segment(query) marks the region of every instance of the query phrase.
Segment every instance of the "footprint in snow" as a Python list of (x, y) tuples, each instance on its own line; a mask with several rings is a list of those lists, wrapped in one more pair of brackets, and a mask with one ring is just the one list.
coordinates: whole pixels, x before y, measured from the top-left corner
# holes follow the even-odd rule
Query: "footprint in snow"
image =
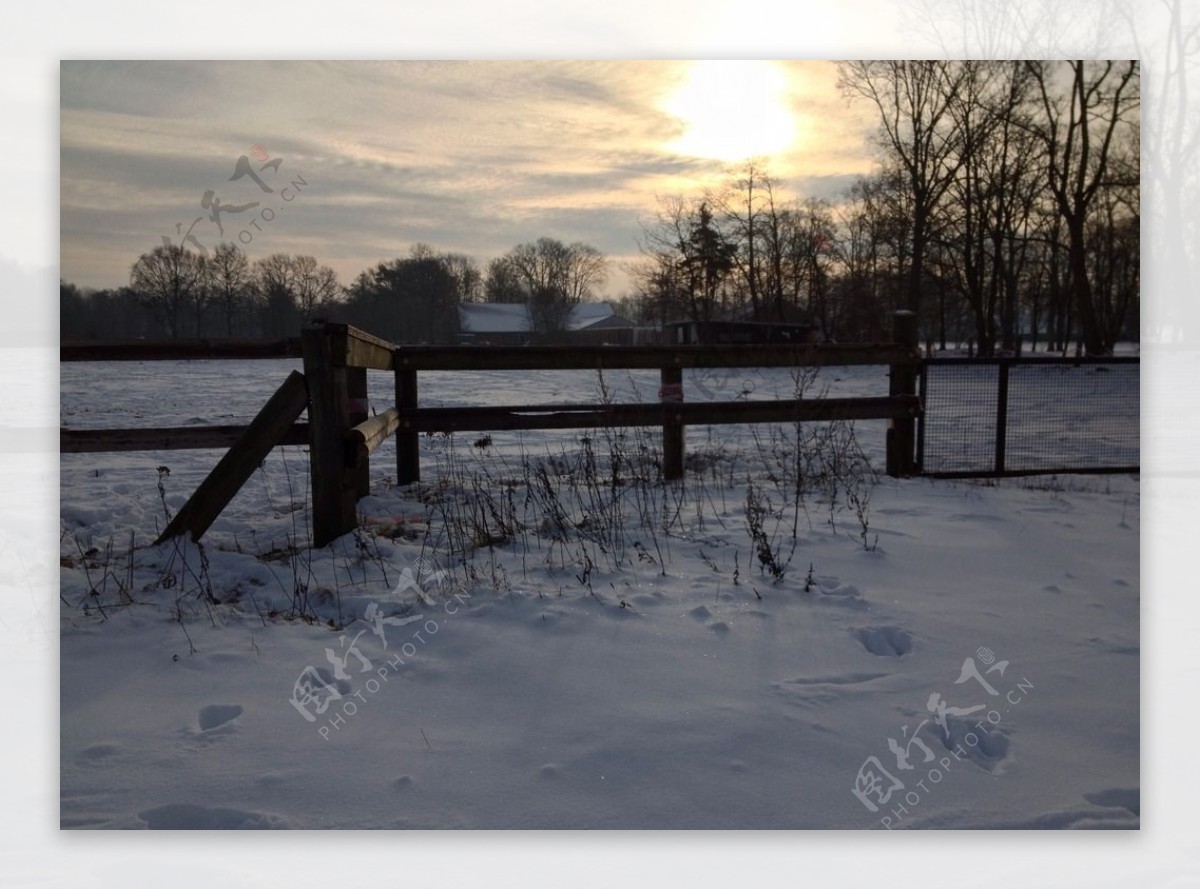
[(891, 675), (885, 673), (867, 672), (858, 673), (802, 676), (771, 684), (773, 690), (794, 704), (807, 708), (847, 702), (848, 698), (878, 693), (881, 687), (873, 682)]
[(201, 731), (213, 730), (226, 724), (240, 716), (244, 712), (241, 705), (219, 705), (215, 704), (206, 706), (200, 709), (198, 718)]
[(353, 688), (351, 683), (346, 680), (336, 678), (331, 670), (326, 667), (317, 667), (316, 672), (321, 679), (325, 684), (338, 690), (342, 695), (346, 695), (350, 694)]
[(882, 657), (901, 657), (911, 652), (913, 644), (911, 634), (902, 628), (895, 626), (883, 626), (879, 627), (866, 627), (853, 629), (852, 633), (870, 654)]
[(990, 726), (986, 723), (979, 727), (978, 722), (955, 716), (947, 716), (945, 728), (936, 725), (931, 721), (926, 724), (922, 732), (934, 738), (948, 751), (956, 753), (957, 757), (969, 760), (988, 772), (995, 772), (1003, 763), (1009, 754), (1009, 740), (1007, 731), (997, 726)]
[(99, 743), (91, 745), (80, 750), (76, 756), (76, 760), (84, 762), (96, 762), (106, 760), (120, 754), (123, 750), (120, 745), (113, 743)]
[(828, 576), (815, 576), (813, 580), (815, 591), (822, 596), (857, 598), (861, 596), (860, 591), (853, 585), (841, 583), (836, 577)]
[(855, 610), (861, 610), (868, 607), (860, 590), (854, 585), (840, 583), (836, 578), (828, 577), (816, 577), (811, 584), (806, 582), (799, 590), (806, 594), (815, 594), (814, 602)]

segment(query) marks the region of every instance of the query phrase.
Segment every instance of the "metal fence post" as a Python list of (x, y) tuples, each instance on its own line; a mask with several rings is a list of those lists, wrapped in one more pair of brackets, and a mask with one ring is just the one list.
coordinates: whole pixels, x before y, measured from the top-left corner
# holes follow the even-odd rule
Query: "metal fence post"
[[(898, 310), (893, 317), (893, 339), (895, 344), (909, 348), (912, 354), (903, 362), (890, 366), (889, 394), (891, 396), (917, 396), (916, 385), (919, 337), (916, 313), (909, 310)], [(914, 469), (915, 423), (914, 418), (898, 418), (889, 421), (886, 440), (886, 471), (889, 476), (904, 477), (912, 475)]]

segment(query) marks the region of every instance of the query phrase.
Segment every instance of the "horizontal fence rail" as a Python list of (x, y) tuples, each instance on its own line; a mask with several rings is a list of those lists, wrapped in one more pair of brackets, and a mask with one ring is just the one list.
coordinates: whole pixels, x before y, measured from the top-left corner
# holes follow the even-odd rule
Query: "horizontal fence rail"
[(67, 341), (60, 344), (60, 362), (96, 361), (152, 361), (175, 360), (301, 358), (301, 347), (299, 337), (271, 341), (230, 339), (222, 340), (215, 339), (154, 341), (142, 340), (112, 341)]
[[(83, 453), (219, 449), (232, 447), (247, 429), (246, 425), (224, 425), (151, 428), (98, 429), (60, 429), (60, 453)], [(309, 435), (308, 424), (296, 423), (291, 426), (278, 443), (282, 445), (304, 445), (308, 443)]]
[(1037, 357), (981, 360), (960, 358), (930, 359), (923, 363), (921, 394), (924, 412), (918, 427), (917, 464), (924, 475), (949, 478), (1046, 474), (1140, 472), (1140, 363), (1137, 357), (1082, 358)]
[(479, 347), (403, 347), (395, 350), (395, 368), (418, 370), (564, 370), (694, 368), (723, 368), (829, 366), (902, 363), (920, 360), (916, 348), (887, 344), (847, 345), (786, 345), (764, 344), (739, 346), (693, 346)]

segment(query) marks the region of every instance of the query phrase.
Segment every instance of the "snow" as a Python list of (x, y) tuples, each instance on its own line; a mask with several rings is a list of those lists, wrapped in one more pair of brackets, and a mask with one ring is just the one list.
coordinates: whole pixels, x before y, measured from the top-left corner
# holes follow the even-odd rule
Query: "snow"
[[(620, 540), (571, 534), (561, 541), (531, 523), (506, 540), (478, 541), (464, 561), (448, 555), (439, 498), (484, 475), (524, 496), (522, 459), (554, 467), (563, 503), (578, 487), (587, 448), (577, 432), (492, 434), (490, 444), (427, 437), (421, 486), (394, 488), (394, 448), (386, 445), (374, 459), (363, 533), (319, 550), (307, 548), (307, 466), (303, 448), (277, 449), (198, 547), (150, 544), (162, 523), (219, 458), (219, 451), (61, 456), (61, 826), (73, 828), (1131, 828), (1140, 825), (1139, 480), (1131, 477), (1060, 477), (987, 483), (886, 479), (870, 490), (868, 546), (852, 509), (834, 510), (815, 491), (798, 517), (798, 544), (781, 582), (760, 571), (744, 517), (749, 485), (779, 500), (767, 476), (778, 443), (764, 428), (689, 429), (688, 448), (700, 456), (682, 487), (658, 485), (642, 493), (679, 513), (667, 532), (651, 533), (627, 503)], [(84, 427), (248, 419), (296, 362), (157, 363), (61, 367), (62, 423)], [(519, 374), (422, 374), (422, 402), (432, 405), (592, 401), (600, 383), (586, 373)], [(794, 383), (784, 371), (685, 376), (688, 399), (787, 396)], [(835, 394), (879, 394), (886, 386), (885, 368), (826, 369), (815, 386)], [(618, 400), (653, 399), (656, 374), (634, 373), (606, 377), (604, 387)], [(857, 435), (872, 464), (882, 465), (883, 424), (861, 423)], [(884, 803), (868, 780), (883, 770), (905, 784)], [(372, 407), (390, 405), (390, 378), (371, 374)], [(900, 768), (888, 740), (907, 750), (910, 770)], [(597, 432), (592, 443), (603, 471), (607, 444)], [(769, 528), (788, 549), (789, 520)]]

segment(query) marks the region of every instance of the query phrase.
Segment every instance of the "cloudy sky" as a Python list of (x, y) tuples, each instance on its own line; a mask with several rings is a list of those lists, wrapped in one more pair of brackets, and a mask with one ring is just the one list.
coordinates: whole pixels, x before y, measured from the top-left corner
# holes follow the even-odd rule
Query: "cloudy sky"
[(654, 214), (659, 196), (698, 195), (747, 156), (761, 156), (791, 194), (835, 197), (871, 164), (868, 109), (850, 104), (836, 90), (837, 66), (823, 62), (63, 62), (61, 70), (61, 276), (84, 287), (126, 285), (131, 262), (168, 236), (179, 244), (188, 233), (209, 249), (222, 240), (240, 242), (252, 259), (274, 252), (309, 253), (335, 269), (344, 283), (381, 260), (404, 255), (416, 241), (486, 260), (540, 236), (592, 243), (615, 261), (608, 293), (618, 297), (626, 284), (619, 265), (636, 256), (640, 224)]

